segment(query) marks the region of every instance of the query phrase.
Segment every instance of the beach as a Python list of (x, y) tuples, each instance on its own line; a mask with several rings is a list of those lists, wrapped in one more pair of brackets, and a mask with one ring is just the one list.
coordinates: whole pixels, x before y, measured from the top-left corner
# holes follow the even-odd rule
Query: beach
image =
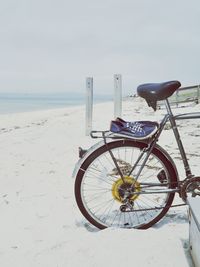
[[(160, 266), (179, 267), (192, 266), (189, 255), (189, 238), (188, 211), (187, 207), (181, 207), (170, 209), (164, 219), (148, 230), (138, 230), (108, 229), (100, 231), (88, 223), (80, 213), (75, 202), (74, 193), (74, 179), (72, 175), (75, 165), (78, 160), (78, 147), (88, 148), (97, 141), (85, 135), (85, 106), (74, 106), (63, 108), (12, 114), (0, 114), (1, 125), (0, 130), (0, 211), (1, 217), (0, 226), (0, 267), (19, 267), (24, 266), (29, 267), (92, 267), (113, 266), (117, 267), (123, 264), (127, 266)], [(186, 120), (178, 122), (181, 135), (194, 174), (198, 176), (200, 161), (200, 144), (199, 140), (200, 134), (199, 120)], [(155, 112), (140, 98), (129, 98), (123, 101), (122, 119), (133, 121), (138, 120), (160, 120), (165, 111), (163, 107)], [(113, 118), (113, 102), (95, 104), (93, 115), (93, 130), (104, 130), (109, 129), (110, 122)], [(184, 170), (172, 131), (165, 130), (159, 140), (159, 144), (164, 147), (175, 161), (180, 177), (184, 177)], [(200, 104), (181, 108), (173, 108), (174, 113), (196, 112), (200, 110)], [(181, 203), (180, 199), (177, 197), (174, 202)]]

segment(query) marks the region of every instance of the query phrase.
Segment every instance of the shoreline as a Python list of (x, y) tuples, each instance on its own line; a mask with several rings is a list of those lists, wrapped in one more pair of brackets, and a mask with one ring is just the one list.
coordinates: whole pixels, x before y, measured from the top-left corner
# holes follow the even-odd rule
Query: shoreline
[[(72, 100), (71, 99), (71, 103), (69, 98), (68, 103), (66, 98), (66, 103), (63, 103), (63, 99), (59, 99), (58, 102), (45, 102), (45, 99), (41, 102), (42, 99), (38, 99), (38, 103), (34, 98), (32, 100), (31, 98), (26, 100), (26, 97), (24, 101), (24, 102), (17, 99), (12, 103), (13, 102), (3, 102), (1, 103), (4, 99), (0, 99), (0, 110), (0, 115), (4, 115), (28, 112), (41, 111), (49, 110), (54, 109), (63, 109), (69, 107), (84, 106), (85, 104), (85, 98), (83, 98), (80, 102), (77, 98), (76, 101)], [(107, 99), (95, 99), (94, 97), (93, 101), (94, 105), (100, 103), (104, 103), (112, 101), (113, 100)], [(13, 106), (15, 108), (12, 110)], [(11, 108), (9, 110), (8, 106), (9, 107)], [(52, 101), (54, 100), (53, 98)]]

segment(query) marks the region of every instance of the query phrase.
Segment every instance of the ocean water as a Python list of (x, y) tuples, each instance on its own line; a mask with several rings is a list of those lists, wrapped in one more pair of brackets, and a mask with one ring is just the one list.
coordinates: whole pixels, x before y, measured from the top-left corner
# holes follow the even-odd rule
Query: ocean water
[[(85, 101), (85, 95), (69, 93), (69, 94), (33, 94), (9, 94), (1, 93), (0, 96), (0, 114), (5, 114), (23, 112), (41, 110), (51, 109), (58, 108), (62, 108), (70, 106), (84, 105)], [(105, 102), (109, 101), (113, 98), (112, 97), (107, 95), (98, 95), (94, 96), (94, 103)]]

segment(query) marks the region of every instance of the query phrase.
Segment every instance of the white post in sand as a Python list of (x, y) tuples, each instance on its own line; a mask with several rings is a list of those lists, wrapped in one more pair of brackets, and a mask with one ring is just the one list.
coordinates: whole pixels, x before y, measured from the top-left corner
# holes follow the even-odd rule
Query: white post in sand
[(93, 104), (93, 78), (91, 77), (87, 77), (86, 80), (86, 136), (90, 136), (89, 135), (92, 129), (92, 120)]
[(200, 103), (200, 85), (198, 85), (197, 90), (197, 103)]
[(121, 117), (122, 109), (122, 78), (121, 74), (115, 74), (114, 77), (114, 118)]

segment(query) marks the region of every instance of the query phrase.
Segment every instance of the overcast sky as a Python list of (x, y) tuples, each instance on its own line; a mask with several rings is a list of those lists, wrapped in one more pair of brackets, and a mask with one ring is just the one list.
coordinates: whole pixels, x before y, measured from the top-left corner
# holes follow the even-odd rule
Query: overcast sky
[(183, 86), (196, 84), (200, 83), (200, 0), (137, 0), (39, 0), (0, 0), (0, 92), (58, 92), (75, 91), (79, 92), (85, 90), (85, 77), (94, 76), (94, 87), (96, 92), (112, 93), (113, 87), (113, 74), (118, 73), (122, 74), (124, 92), (132, 92), (142, 82), (158, 82), (176, 79), (180, 80)]

